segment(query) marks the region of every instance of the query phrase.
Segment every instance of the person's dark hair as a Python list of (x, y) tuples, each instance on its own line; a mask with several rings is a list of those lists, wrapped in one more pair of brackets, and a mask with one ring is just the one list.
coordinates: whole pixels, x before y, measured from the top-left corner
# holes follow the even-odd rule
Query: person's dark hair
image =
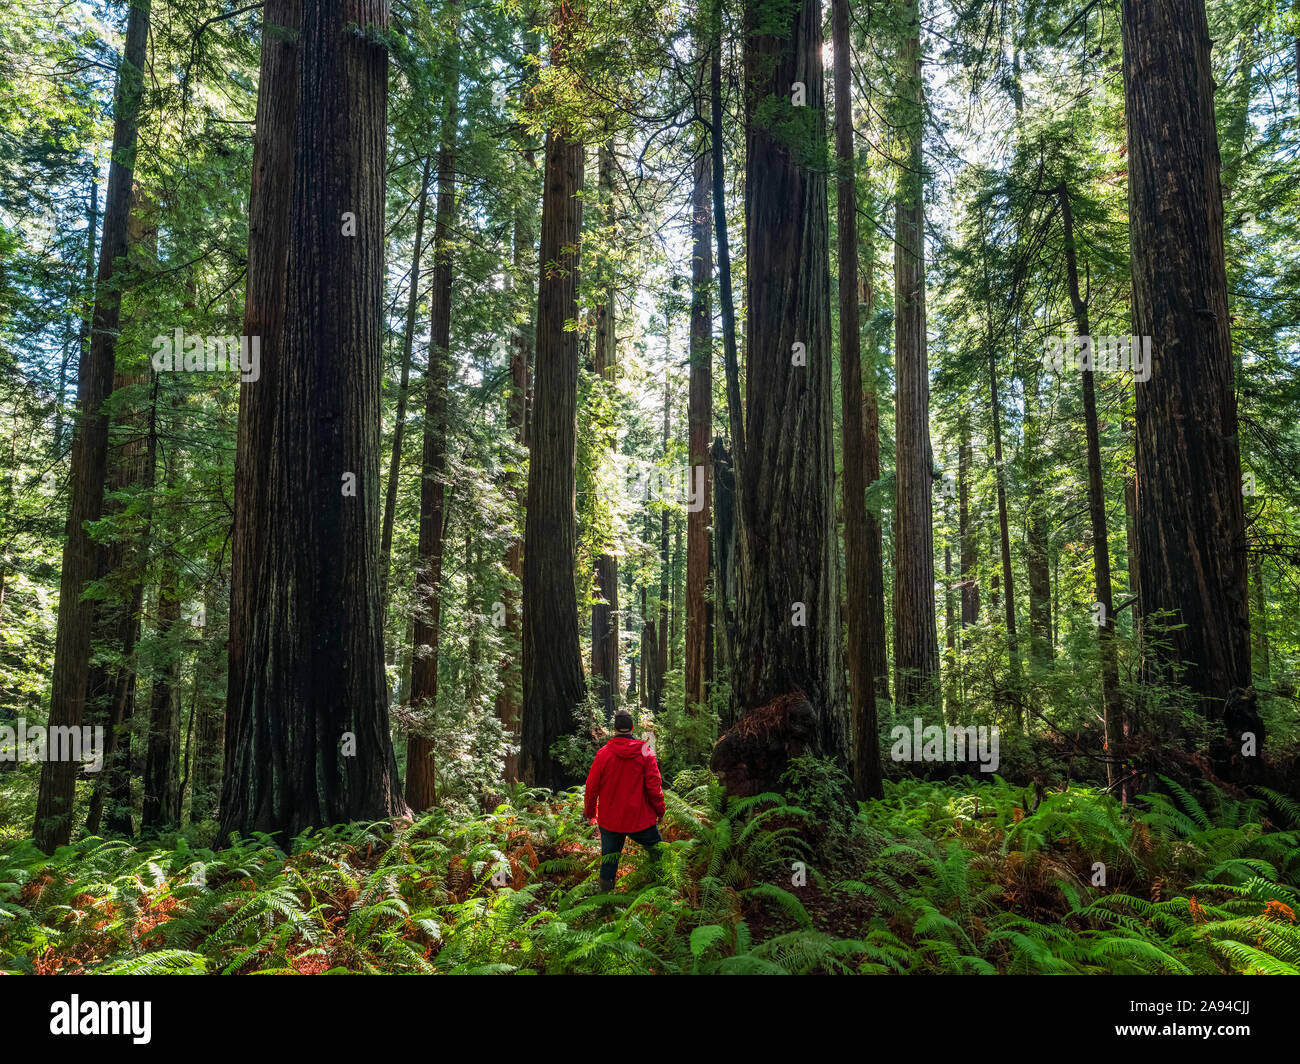
[(633, 728), (633, 720), (631, 714), (625, 710), (618, 710), (614, 716), (613, 721), (616, 732), (631, 732)]

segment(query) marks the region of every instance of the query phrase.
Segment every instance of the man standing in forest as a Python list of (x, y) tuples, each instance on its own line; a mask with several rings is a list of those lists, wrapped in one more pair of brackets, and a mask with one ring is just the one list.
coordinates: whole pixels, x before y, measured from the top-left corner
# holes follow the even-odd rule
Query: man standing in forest
[(645, 848), (654, 862), (658, 860), (657, 844), (662, 840), (657, 828), (664, 814), (665, 804), (657, 760), (645, 741), (632, 739), (633, 720), (629, 712), (620, 709), (614, 716), (615, 735), (597, 752), (586, 780), (584, 817), (600, 828), (602, 857), (600, 881), (601, 892), (612, 889), (625, 839), (629, 836)]

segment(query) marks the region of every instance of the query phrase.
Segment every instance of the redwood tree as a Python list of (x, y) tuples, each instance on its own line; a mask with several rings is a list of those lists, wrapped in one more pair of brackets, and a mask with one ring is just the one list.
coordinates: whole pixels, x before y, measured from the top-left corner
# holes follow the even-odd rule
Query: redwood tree
[[(78, 421), (71, 446), (68, 511), (60, 581), (59, 611), (48, 721), (49, 728), (81, 727), (87, 695), (92, 635), (97, 610), (93, 602), (82, 597), (88, 585), (102, 575), (103, 554), (91, 538), (89, 526), (102, 516), (108, 456), (108, 418), (103, 406), (113, 387), (121, 302), (121, 262), (128, 251), (128, 226), (132, 208), (133, 180), (150, 14), (150, 0), (140, 0), (130, 6), (124, 48), (119, 63), (115, 94), (113, 146), (89, 347), (78, 370)], [(46, 760), (42, 766), (34, 825), (34, 842), (47, 852), (70, 841), (77, 766), (73, 760)]]
[[(263, 830), (284, 838), (314, 825), (383, 818), (408, 811), (400, 798), (389, 731), (380, 598), (380, 387), (382, 359), (384, 201), (388, 55), (373, 35), (349, 27), (387, 28), (386, 0), (302, 0), (296, 78), (283, 80), (294, 64), (266, 60), (290, 37), (272, 29), (294, 10), (272, 3), (268, 11), (258, 115), (264, 120), (292, 99), (297, 120), (271, 119), (270, 132), (291, 138), (294, 163), (287, 197), (274, 189), (286, 175), (267, 164), (284, 159), (284, 145), (258, 145), (251, 216), (267, 220), (260, 194), (287, 205), (288, 224), (283, 305), (258, 308), (282, 323), (262, 345), (262, 375), (243, 392), (259, 391), (258, 400), (241, 409), (244, 489), (236, 498), (236, 521), (256, 530), (258, 551), (234, 570), (232, 637), (242, 645), (231, 657), (233, 707), (220, 824), (222, 834)], [(250, 301), (274, 291), (274, 283), (254, 272), (277, 267), (276, 248), (264, 247), (248, 264)]]
[(854, 140), (850, 91), (851, 71), (848, 0), (833, 0), (834, 79), (836, 156), (840, 167), (837, 184), (837, 217), (843, 446), (842, 475), (848, 628), (848, 674), (852, 706), (854, 781), (858, 798), (881, 797), (883, 792), (877, 723), (876, 690), (870, 646), (870, 535), (865, 498), (868, 485), (859, 318), (857, 208)]
[[(733, 687), (743, 719), (715, 747), (713, 761), (732, 789), (744, 793), (774, 785), (788, 753), (801, 751), (829, 757), (848, 766), (848, 727), (840, 636), (840, 605), (834, 488), (828, 214), (825, 170), (818, 162), (826, 141), (820, 4), (805, 0), (774, 12), (769, 4), (752, 0), (746, 4), (744, 46), (746, 129), (746, 353), (745, 440), (738, 471), (740, 572)], [(784, 718), (784, 750), (772, 756), (760, 750), (744, 725), (747, 717), (759, 711)]]
[[(1179, 627), (1162, 633), (1170, 649), (1155, 658), (1156, 671), (1168, 678), (1179, 661), (1187, 664), (1181, 678), (1206, 718), (1224, 723), (1230, 735), (1252, 732), (1260, 750), (1265, 736), (1251, 690), (1245, 525), (1225, 262), (1223, 210), (1208, 27), (1204, 0), (1124, 0), (1122, 7), (1123, 68), (1127, 125), (1134, 334), (1152, 337), (1150, 379), (1136, 384), (1136, 513), (1142, 619), (1148, 636), (1160, 610)], [(1219, 760), (1240, 751), (1225, 748)]]
[(895, 339), (897, 394), (895, 407), (896, 501), (894, 520), (896, 569), (894, 590), (896, 697), (900, 710), (915, 704), (937, 706), (939, 661), (934, 594), (934, 564), (932, 507), (933, 463), (929, 431), (929, 373), (926, 334), (925, 270), (922, 138), (924, 123), (919, 7), (917, 0), (907, 0), (907, 26), (902, 48), (903, 74), (900, 127), (903, 140), (895, 213)]
[[(596, 560), (594, 598), (591, 617), (592, 667), (591, 672), (593, 686), (601, 701), (606, 722), (612, 721), (617, 702), (620, 674), (619, 639), (618, 559), (612, 552), (614, 545), (607, 543)], [(609, 261), (597, 261), (596, 269), (599, 276), (601, 302), (595, 306), (596, 324), (593, 363), (593, 371), (612, 386), (616, 380), (617, 354), (614, 291)], [(603, 213), (602, 224), (608, 225), (613, 215), (613, 145), (601, 144), (598, 157), (600, 208)], [(611, 449), (617, 444), (617, 435), (608, 429), (612, 426), (604, 426)]]
[(552, 754), (553, 743), (573, 730), (573, 709), (586, 698), (579, 639), (575, 575), (576, 527), (576, 420), (579, 348), (577, 331), (565, 329), (565, 322), (577, 317), (578, 247), (581, 236), (585, 151), (571, 131), (557, 127), (546, 139), (536, 358), (530, 437), (531, 446), (526, 513), (523, 586), (523, 690), (520, 767), (524, 780), (535, 786), (558, 788), (577, 782)]
[[(453, 271), (451, 228), (455, 207), (456, 124), (458, 109), (458, 43), (453, 43), (443, 112), (438, 164), (438, 189), (435, 218), (431, 329), (425, 385), (425, 410), (422, 454), (415, 608), (412, 627), (413, 652), (410, 701), (423, 715), (431, 712), (437, 700), (441, 629), (441, 588), (444, 550), (448, 388), (450, 379), (450, 338)], [(415, 812), (430, 808), (436, 799), (436, 772), (431, 738), (417, 729), (407, 736), (406, 801)], [(454, 0), (447, 6), (456, 11)], [(453, 29), (453, 42), (459, 41)]]
[[(697, 507), (687, 515), (687, 548), (685, 663), (685, 698), (687, 709), (708, 704), (706, 660), (713, 636), (712, 619), (707, 600), (711, 568), (709, 530), (712, 512), (712, 465), (709, 454), (712, 432), (712, 317), (710, 291), (713, 264), (711, 210), (711, 158), (708, 150), (701, 150), (696, 159), (692, 192), (692, 291), (690, 313), (690, 369), (688, 391), (688, 484), (703, 491)], [(702, 91), (697, 96), (701, 111), (708, 112)], [(704, 63), (701, 55), (700, 74), (702, 79)]]

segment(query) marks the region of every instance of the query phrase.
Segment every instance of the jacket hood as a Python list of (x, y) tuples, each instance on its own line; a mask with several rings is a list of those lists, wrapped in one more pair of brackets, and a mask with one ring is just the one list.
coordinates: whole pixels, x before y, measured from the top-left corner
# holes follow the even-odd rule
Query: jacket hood
[(629, 759), (644, 755), (645, 741), (623, 736), (615, 736), (608, 744), (612, 749), (613, 755), (625, 759)]

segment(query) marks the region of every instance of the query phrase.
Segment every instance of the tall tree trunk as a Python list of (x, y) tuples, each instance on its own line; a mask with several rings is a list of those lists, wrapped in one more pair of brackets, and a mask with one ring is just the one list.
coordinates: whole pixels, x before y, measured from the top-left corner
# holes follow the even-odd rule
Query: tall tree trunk
[(993, 559), (989, 566), (990, 607), (991, 615), (996, 616), (1001, 607), (1001, 571), (1000, 527), (997, 521), (998, 513), (995, 496), (990, 500), (987, 512), (988, 526), (990, 532), (987, 558)]
[(956, 605), (953, 592), (952, 548), (946, 544), (944, 550), (944, 598), (945, 614), (944, 697), (946, 720), (956, 721), (960, 708), (958, 698), (956, 661), (957, 655), (956, 635), (957, 629)]
[(929, 380), (926, 331), (923, 152), (924, 109), (918, 0), (906, 0), (906, 35), (902, 49), (903, 73), (901, 129), (904, 145), (899, 171), (896, 207), (895, 267), (896, 430), (895, 585), (894, 589), (896, 694), (899, 710), (917, 706), (937, 707), (939, 664), (934, 594), (934, 557), (932, 511), (933, 462), (929, 432)]
[(870, 551), (866, 504), (867, 464), (859, 314), (856, 167), (851, 101), (851, 57), (848, 0), (832, 0), (834, 63), (835, 147), (839, 170), (837, 184), (837, 216), (842, 429), (842, 480), (846, 582), (848, 672), (853, 742), (854, 786), (859, 800), (884, 796), (880, 758), (875, 684), (870, 647)]
[[(579, 360), (578, 332), (565, 330), (565, 322), (578, 316), (578, 246), (581, 239), (585, 152), (570, 129), (554, 129), (547, 135), (541, 239), (538, 329), (525, 536), (523, 595), (523, 701), (520, 767), (530, 785), (560, 789), (577, 781), (552, 754), (553, 743), (574, 729), (573, 710), (586, 696), (579, 642), (575, 572), (576, 409)], [(570, 35), (572, 14), (563, 10), (557, 30), (556, 50), (561, 53)]]
[(712, 5), (710, 84), (710, 152), (712, 175), (712, 201), (723, 346), (726, 403), (731, 443), (730, 456), (720, 438), (713, 441), (710, 460), (715, 486), (714, 545), (715, 597), (722, 607), (722, 623), (717, 629), (722, 672), (729, 680), (730, 694), (720, 722), (722, 730), (734, 725), (738, 717), (734, 663), (737, 644), (737, 619), (736, 614), (739, 544), (736, 475), (745, 447), (744, 413), (740, 389), (736, 323), (730, 265), (730, 249), (726, 212), (724, 116), (722, 98), (723, 6), (719, 0)]
[[(670, 598), (669, 516), (667, 504), (660, 507), (660, 549), (659, 556), (660, 566), (658, 648), (658, 660), (661, 674), (666, 674), (668, 667), (668, 641)], [(671, 321), (666, 312), (665, 325), (666, 357), (664, 391), (663, 454), (666, 463), (670, 444), (670, 393), (669, 388), (671, 373)]]
[[(1093, 369), (1084, 367), (1082, 373), (1088, 476), (1089, 509), (1093, 548), (1096, 600), (1102, 608), (1098, 633), (1103, 692), (1103, 725), (1107, 760), (1106, 765), (1108, 784), (1113, 785), (1117, 768), (1121, 766), (1120, 738), (1124, 731), (1124, 706), (1119, 684), (1114, 608), (1099, 430)], [(1089, 307), (1081, 294), (1071, 198), (1068, 187), (1062, 182), (1056, 189), (1063, 219), (1067, 284), (1078, 336), (1090, 337)], [(1125, 789), (1120, 798), (1128, 797)]]
[[(180, 592), (175, 562), (169, 551), (164, 555), (158, 594), (157, 639), (164, 661), (155, 675), (151, 695), (142, 793), (141, 832), (156, 831), (179, 824), (181, 795), (179, 786), (180, 768), (180, 642), (176, 636), (181, 614)], [(168, 458), (167, 485), (170, 489), (174, 473), (174, 463)]]
[[(280, 136), (292, 130), (293, 158), (284, 308), (257, 304), (275, 286), (254, 273), (275, 264), (270, 248), (250, 249), (250, 314), (265, 313), (273, 324), (274, 344), (263, 343), (262, 377), (245, 388), (260, 394), (247, 410), (246, 493), (236, 496), (236, 525), (256, 526), (258, 554), (236, 568), (232, 624), (232, 688), (236, 696), (222, 798), (221, 833), (267, 831), (284, 840), (308, 827), (404, 814), (389, 731), (379, 570), (380, 469), (379, 397), (382, 374), (383, 264), (387, 54), (371, 37), (348, 26), (387, 28), (388, 10), (385, 0), (302, 0), (298, 74), (292, 83), (265, 77), (259, 88), (259, 115), (278, 110), (290, 95), (295, 101), (296, 124), (270, 123)], [(282, 176), (261, 171), (269, 157), (282, 158), (278, 145), (255, 162), (252, 217), (266, 219), (258, 196), (284, 202), (273, 188)], [(276, 50), (278, 4), (272, 4), (263, 46)]]
[[(536, 322), (539, 269), (536, 227), (536, 200), (522, 199), (516, 208), (513, 221), (513, 275), (511, 281), (516, 320), (511, 342), (510, 365), (511, 384), (507, 410), (507, 422), (516, 446), (529, 447), (528, 416)], [(520, 778), (520, 753), (522, 690), (522, 651), (521, 596), (523, 573), (523, 535), (511, 535), (506, 552), (506, 566), (512, 577), (503, 595), (508, 636), (507, 649), (501, 664), (502, 684), (497, 702), (498, 715), (510, 741), (504, 760), (503, 777), (509, 783)], [(512, 468), (506, 475), (507, 491), (522, 524), (527, 479)], [(528, 64), (541, 48), (540, 34), (531, 19), (525, 38), (525, 80), (531, 68)], [(535, 170), (535, 153), (530, 145), (521, 154), (530, 188)]]
[(737, 643), (736, 603), (738, 598), (738, 526), (735, 469), (720, 437), (715, 437), (711, 449), (710, 458), (714, 487), (713, 556), (714, 576), (714, 593), (721, 617), (721, 623), (716, 626), (718, 662), (717, 675), (725, 677), (732, 694), (719, 706), (720, 732), (734, 725), (737, 719), (733, 667)]
[(963, 418), (960, 431), (958, 484), (959, 504), (960, 574), (961, 584), (961, 622), (963, 628), (977, 623), (979, 614), (978, 550), (977, 539), (970, 512), (970, 497), (973, 457), (969, 421)]
[(1011, 673), (1011, 694), (1015, 721), (1018, 728), (1023, 726), (1023, 711), (1020, 660), (1016, 622), (1015, 587), (1011, 555), (1008, 511), (1006, 493), (1006, 474), (1002, 445), (1001, 422), (1001, 400), (997, 377), (992, 325), (990, 318), (987, 335), (988, 349), (989, 387), (994, 454), (998, 527), (1002, 581), (1005, 586), (1005, 617)]
[(274, 355), (284, 352), (287, 273), (294, 178), (294, 149), (297, 120), (302, 0), (267, 0), (263, 15), (258, 102), (256, 115), (249, 208), (249, 243), (243, 335), (260, 337), (262, 363), (260, 380), (241, 382), (233, 497), (236, 501), (232, 537), (231, 603), (229, 612), (227, 700), (223, 762), (225, 776), (232, 774), (240, 736), (246, 649), (258, 607), (255, 594), (261, 561), (267, 551), (267, 530), (256, 516), (269, 511), (268, 484), (262, 464), (272, 451), (275, 416), (272, 391), (277, 388), (279, 364)]
[[(523, 205), (517, 210), (514, 221), (513, 248), (515, 285), (530, 275), (534, 280), (527, 284), (524, 297), (515, 301), (527, 307), (528, 320), (516, 326), (512, 339), (510, 358), (511, 385), (508, 398), (507, 422), (516, 444), (527, 447), (526, 420), (534, 334), (533, 317), (537, 307), (535, 281), (538, 269), (535, 229), (531, 205)], [(519, 754), (521, 691), (521, 670), (513, 649), (521, 638), (519, 589), (523, 586), (523, 536), (512, 536), (506, 550), (506, 567), (514, 579), (503, 596), (510, 650), (509, 661), (502, 662), (502, 684), (497, 704), (499, 717), (510, 738), (511, 746), (505, 757), (504, 778), (508, 783), (519, 778)], [(519, 474), (512, 472), (507, 475), (507, 490), (516, 505), (522, 507), (527, 483)], [(524, 152), (524, 161), (530, 172), (535, 164), (532, 150)]]
[[(734, 692), (742, 714), (779, 714), (782, 726), (761, 742), (746, 734), (744, 717), (714, 748), (712, 763), (734, 794), (775, 787), (789, 755), (804, 751), (849, 767), (849, 733), (840, 638), (839, 552), (835, 513), (832, 362), (826, 177), (813, 160), (825, 137), (821, 5), (805, 0), (782, 10), (779, 24), (757, 0), (745, 4), (746, 208), (746, 442), (738, 470), (740, 570)], [(801, 133), (794, 144), (782, 132), (797, 123)]]
[(1147, 655), (1154, 672), (1169, 677), (1178, 661), (1191, 663), (1180, 679), (1198, 699), (1202, 715), (1224, 724), (1230, 738), (1214, 756), (1221, 773), (1241, 776), (1241, 735), (1252, 733), (1257, 755), (1263, 752), (1265, 733), (1250, 686), (1250, 647), (1245, 528), (1223, 237), (1223, 220), (1209, 35), (1204, 0), (1124, 0), (1122, 5), (1123, 61), (1128, 137), (1130, 231), (1134, 332), (1153, 339), (1149, 381), (1136, 384), (1137, 515), (1143, 624), (1150, 627), (1157, 611), (1167, 611), (1180, 628), (1166, 633), (1169, 656)]
[(427, 158), (422, 171), (415, 230), (407, 310), (403, 338), (399, 385), (391, 456), (385, 498), (380, 547), (381, 567), (381, 598), (386, 614), (388, 578), (391, 567), (391, 553), (408, 399), (409, 379), (415, 327), (418, 311), (420, 270), (423, 232), (427, 208), (430, 169)]
[(710, 103), (713, 218), (716, 242), (719, 293), (722, 324), (727, 405), (732, 446), (732, 464), (738, 470), (743, 461), (746, 436), (739, 378), (736, 323), (730, 265), (730, 250), (726, 212), (724, 118), (722, 102), (722, 0), (715, 0), (712, 12), (711, 98)]
[[(425, 386), (425, 408), (413, 639), (412, 676), (410, 702), (425, 728), (435, 709), (438, 691), (441, 630), (441, 591), (445, 529), (447, 409), (451, 367), (450, 340), (453, 270), (451, 231), (455, 210), (455, 175), (459, 80), (459, 17), (454, 0), (449, 5), (456, 43), (450, 55), (438, 161), (438, 186), (433, 243), (434, 271), (431, 299), (431, 330)], [(418, 730), (407, 736), (406, 802), (415, 813), (429, 809), (436, 802), (436, 769), (431, 736)]]
[(663, 673), (663, 663), (660, 657), (659, 642), (654, 621), (649, 619), (647, 607), (647, 589), (642, 587), (642, 608), (643, 622), (641, 645), (642, 667), (642, 706), (656, 715), (662, 707)]
[(1138, 556), (1137, 533), (1136, 478), (1131, 478), (1125, 480), (1125, 506), (1128, 585), (1130, 595), (1138, 597), (1131, 607), (1134, 632), (1140, 635), (1141, 619), (1139, 554)]
[(680, 664), (680, 640), (682, 616), (683, 596), (682, 580), (683, 574), (683, 522), (675, 516), (672, 520), (672, 551), (670, 567), (671, 581), (671, 606), (669, 614), (670, 624), (668, 667), (669, 671), (676, 670)]
[[(103, 769), (96, 778), (87, 814), (86, 834), (98, 835), (106, 799), (109, 804), (108, 831), (129, 836), (133, 833), (130, 762), (130, 729), (135, 710), (137, 677), (136, 655), (150, 545), (151, 516), (147, 515), (143, 529), (126, 531), (112, 538), (103, 549), (103, 571), (113, 587), (113, 598), (100, 604), (96, 624), (98, 633), (91, 643), (107, 643), (113, 650), (109, 663), (93, 663), (89, 672), (87, 715), (106, 726)], [(113, 393), (134, 392), (120, 411), (111, 442), (104, 514), (120, 516), (126, 507), (113, 496), (132, 491), (143, 495), (152, 509), (156, 436), (157, 382), (154, 377), (148, 422), (137, 393), (146, 388), (153, 375), (146, 356), (133, 351), (129, 367), (116, 360)], [(147, 198), (137, 187), (128, 228), (128, 249), (153, 259), (157, 250), (157, 226), (143, 215), (149, 210)]]
[[(882, 522), (875, 510), (866, 509), (867, 624), (866, 635), (872, 676), (876, 691), (876, 704), (888, 706), (890, 699), (889, 666), (888, 662)], [(863, 374), (863, 430), (864, 480), (869, 487), (881, 478), (879, 395), (876, 368), (876, 331), (869, 328), (868, 362)], [(874, 274), (874, 228), (869, 225), (859, 228), (859, 242), (862, 271), (860, 277), (860, 307), (870, 323), (875, 301)]]
[(636, 658), (641, 661), (642, 667), (636, 693), (638, 706), (643, 710), (647, 707), (646, 674), (646, 617), (647, 613), (646, 604), (647, 593), (644, 584), (640, 590), (640, 601), (641, 633)]
[[(612, 544), (606, 544), (595, 564), (595, 591), (591, 619), (592, 661), (592, 685), (602, 704), (606, 723), (612, 722), (617, 702), (619, 673), (618, 568), (617, 558), (611, 552)], [(601, 295), (603, 301), (595, 307), (596, 325), (594, 371), (612, 387), (616, 379), (617, 354), (613, 284), (605, 275), (611, 268), (607, 261), (597, 261), (596, 270), (602, 284)], [(598, 177), (602, 223), (608, 225), (613, 213), (613, 152), (611, 144), (602, 144), (599, 150)], [(608, 440), (611, 450), (617, 446), (617, 435), (610, 430)]]
[[(688, 713), (708, 705), (709, 653), (713, 637), (709, 590), (712, 573), (709, 534), (712, 517), (713, 476), (710, 458), (713, 412), (711, 283), (713, 270), (710, 175), (712, 154), (704, 149), (696, 158), (692, 196), (692, 295), (690, 313), (690, 367), (688, 391), (688, 481), (690, 492), (701, 491), (687, 517), (685, 632), (685, 700)], [(701, 92), (697, 101), (702, 113), (709, 113)]]
[[(197, 697), (196, 724), (191, 755), (190, 822), (198, 823), (215, 818), (218, 808), (222, 768), (222, 729), (224, 713), (224, 699), (220, 688), (224, 649), (216, 640), (206, 639), (200, 648), (196, 671)], [(225, 577), (219, 567), (206, 595), (205, 612), (209, 625), (215, 624), (218, 606), (218, 591), (224, 588)]]
[[(78, 424), (74, 433), (70, 466), (69, 503), (61, 570), (59, 611), (48, 723), (51, 728), (81, 727), (86, 701), (96, 604), (81, 598), (87, 585), (101, 576), (102, 554), (90, 536), (89, 525), (102, 516), (107, 463), (108, 421), (103, 407), (114, 382), (116, 345), (121, 307), (121, 262), (128, 250), (128, 231), (150, 12), (149, 0), (139, 0), (129, 8), (125, 45), (119, 64), (115, 97), (114, 135), (90, 343), (78, 369)], [(35, 844), (47, 853), (70, 841), (77, 763), (66, 760), (47, 760), (42, 765), (33, 832)]]
[(1036, 372), (1030, 371), (1025, 380), (1026, 395), (1025, 410), (1025, 449), (1029, 483), (1026, 540), (1026, 564), (1029, 594), (1030, 652), (1036, 661), (1046, 661), (1054, 655), (1051, 631), (1051, 577), (1049, 561), (1050, 546), (1046, 499), (1042, 483), (1043, 459), (1042, 446), (1042, 419), (1038, 411), (1039, 395), (1039, 380)]
[[(481, 615), (471, 609), (466, 651), (466, 671), (465, 694), (466, 705), (475, 716), (479, 712), (480, 686), (480, 663), (482, 638)], [(471, 530), (467, 525), (464, 537), (464, 602), (469, 603), (474, 600), (474, 588), (480, 572), (479, 566), (480, 558)]]

